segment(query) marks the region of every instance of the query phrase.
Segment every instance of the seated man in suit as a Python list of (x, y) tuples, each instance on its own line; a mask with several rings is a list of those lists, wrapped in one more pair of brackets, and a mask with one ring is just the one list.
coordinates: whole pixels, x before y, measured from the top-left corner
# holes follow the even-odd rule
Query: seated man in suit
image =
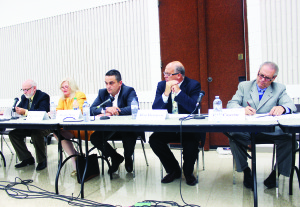
[[(259, 68), (256, 80), (241, 82), (238, 86), (238, 90), (231, 100), (227, 103), (227, 108), (236, 108), (245, 107), (245, 115), (252, 115), (262, 113), (269, 113), (270, 115), (277, 116), (284, 114), (288, 114), (296, 111), (296, 108), (289, 96), (287, 95), (285, 86), (279, 83), (274, 82), (278, 74), (278, 66), (272, 62), (265, 62)], [(286, 176), (290, 175), (292, 156), (292, 148), (291, 135), (283, 132), (279, 127), (276, 127), (275, 132), (271, 133), (261, 133), (255, 134), (256, 139), (263, 140), (271, 140), (275, 142), (277, 151), (276, 155), (279, 173)], [(237, 172), (244, 172), (244, 186), (247, 188), (253, 188), (253, 183), (252, 174), (247, 162), (247, 157), (243, 150), (245, 150), (245, 146), (249, 145), (251, 141), (250, 138), (250, 133), (230, 133), (234, 140), (229, 138), (232, 153), (236, 161)], [(276, 171), (274, 170), (264, 182), (265, 186), (268, 188), (276, 187)], [(239, 145), (235, 142), (241, 143)]]
[[(197, 101), (201, 88), (200, 83), (197, 81), (189, 78), (185, 76), (185, 68), (178, 60), (170, 63), (166, 66), (164, 74), (165, 80), (158, 83), (154, 102), (152, 106), (153, 109), (167, 109), (169, 113), (178, 114), (188, 114), (192, 113), (196, 106)], [(153, 151), (159, 158), (167, 173), (169, 173), (160, 181), (163, 183), (169, 183), (181, 177), (181, 169), (178, 162), (169, 148), (167, 144), (173, 142), (180, 142), (180, 132), (155, 132), (150, 136), (149, 143)], [(198, 182), (193, 174), (195, 161), (196, 161), (199, 150), (198, 151), (199, 141), (199, 136), (205, 136), (205, 133), (190, 133), (184, 132), (182, 135), (183, 157), (184, 161), (183, 167), (183, 171), (188, 185), (194, 185)]]
[[(29, 165), (34, 165), (35, 161), (32, 155), (27, 148), (24, 140), (27, 136), (32, 138), (31, 139), (35, 148), (36, 157), (38, 164), (36, 168), (37, 171), (42, 170), (47, 167), (46, 153), (45, 146), (44, 137), (50, 133), (50, 130), (43, 130), (33, 129), (35, 130), (27, 129), (16, 129), (9, 132), (9, 137), (12, 144), (21, 163), (15, 165), (16, 168), (20, 168)], [(27, 117), (28, 111), (42, 111), (49, 112), (50, 108), (50, 99), (49, 95), (37, 89), (36, 83), (32, 80), (26, 80), (22, 85), (22, 90), (24, 94), (21, 96), (21, 100), (16, 109), (16, 113)]]
[[(106, 116), (121, 115), (131, 115), (131, 103), (134, 98), (138, 99), (134, 88), (124, 85), (122, 82), (121, 74), (118, 70), (112, 69), (105, 74), (105, 80), (106, 88), (100, 89), (97, 97), (91, 107), (90, 111), (92, 115), (98, 115), (102, 116), (104, 113)], [(108, 173), (113, 173), (117, 171), (120, 165), (123, 161), (124, 157), (117, 153), (107, 142), (106, 137), (112, 132), (108, 131), (96, 131), (90, 136), (91, 143), (101, 151), (105, 157), (111, 157), (111, 167)], [(122, 140), (124, 149), (125, 163), (125, 168), (128, 173), (133, 172), (133, 162), (131, 157), (133, 154), (138, 134), (134, 132), (120, 132), (118, 131), (113, 134), (110, 140)], [(108, 107), (99, 107), (99, 105), (111, 97), (114, 97), (113, 103), (110, 102), (105, 105)], [(105, 143), (104, 152), (103, 149), (103, 141)]]

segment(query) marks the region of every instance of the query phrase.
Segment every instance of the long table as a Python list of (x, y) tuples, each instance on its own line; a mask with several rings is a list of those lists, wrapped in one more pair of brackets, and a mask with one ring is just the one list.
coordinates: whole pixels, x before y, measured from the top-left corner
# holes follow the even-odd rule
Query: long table
[[(225, 132), (274, 132), (275, 128), (278, 124), (277, 120), (259, 121), (234, 121), (212, 122), (207, 119), (193, 119), (182, 121), (180, 121), (178, 117), (176, 118), (171, 118), (164, 120), (157, 120), (153, 121), (149, 120), (134, 120), (129, 116), (113, 116), (107, 120), (98, 120), (87, 122), (64, 122), (59, 124), (66, 130), (79, 130), (118, 131), (137, 131), (141, 132), (145, 131), (156, 132)], [(252, 146), (252, 168), (254, 188), (254, 206), (257, 206), (257, 188), (256, 165), (256, 149)], [(81, 197), (84, 198), (84, 179), (83, 177), (81, 188)], [(88, 139), (86, 135), (86, 152), (88, 152)], [(255, 146), (255, 140), (253, 137), (251, 140), (251, 145)], [(88, 154), (86, 154), (86, 155), (88, 159)], [(86, 166), (88, 162), (87, 159)]]
[[(298, 151), (299, 153), (299, 147), (297, 150), (295, 145), (296, 141), (296, 133), (300, 133), (300, 118), (297, 119), (279, 119), (278, 121), (280, 126), (284, 132), (288, 133), (292, 133), (292, 146), (293, 152), (292, 161), (292, 165), (289, 183), (289, 194), (292, 195), (293, 185), (293, 178), (294, 172), (295, 170), (298, 178), (299, 187), (300, 189), (300, 174), (299, 169), (295, 164), (295, 159), (296, 151)], [(299, 168), (300, 166), (300, 153), (299, 154)]]

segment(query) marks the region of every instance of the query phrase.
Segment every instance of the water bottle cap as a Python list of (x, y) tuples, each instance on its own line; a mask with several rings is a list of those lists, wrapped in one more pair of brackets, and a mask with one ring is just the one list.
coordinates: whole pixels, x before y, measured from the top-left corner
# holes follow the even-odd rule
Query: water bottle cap
[(219, 96), (215, 96), (216, 99), (219, 99)]

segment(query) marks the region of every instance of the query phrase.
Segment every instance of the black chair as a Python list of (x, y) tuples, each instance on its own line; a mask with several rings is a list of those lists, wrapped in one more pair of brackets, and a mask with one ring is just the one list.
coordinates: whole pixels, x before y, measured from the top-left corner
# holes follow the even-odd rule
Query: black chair
[[(197, 180), (198, 182), (199, 174), (199, 154), (201, 150), (202, 152), (202, 160), (203, 170), (205, 170), (204, 153), (204, 148), (206, 137), (207, 136), (200, 136), (198, 148), (199, 149), (198, 156), (196, 161), (197, 167), (196, 166), (197, 172)], [(171, 149), (173, 149), (182, 151), (183, 149), (181, 143), (169, 143), (170, 150)], [(162, 164), (161, 165), (161, 178), (162, 180), (164, 176), (163, 173), (164, 170)]]

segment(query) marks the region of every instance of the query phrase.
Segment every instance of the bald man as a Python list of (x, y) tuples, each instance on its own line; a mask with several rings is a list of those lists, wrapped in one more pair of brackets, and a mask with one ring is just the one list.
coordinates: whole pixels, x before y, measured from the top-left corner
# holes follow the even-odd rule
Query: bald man
[[(47, 136), (50, 132), (50, 130), (41, 130), (33, 129), (35, 130), (27, 129), (17, 129), (10, 131), (9, 136), (11, 142), (21, 163), (14, 166), (17, 168), (19, 168), (34, 164), (35, 161), (32, 155), (28, 149), (24, 141), (25, 137), (31, 137), (31, 139), (35, 148), (36, 157), (38, 164), (36, 168), (37, 171), (42, 170), (47, 167), (46, 153), (44, 140), (44, 136)], [(21, 96), (21, 100), (16, 109), (16, 113), (23, 116), (27, 116), (28, 111), (42, 111), (49, 112), (50, 108), (50, 99), (49, 95), (37, 89), (36, 83), (32, 80), (26, 80), (22, 85), (22, 90), (24, 94)]]
[[(194, 110), (202, 87), (198, 81), (185, 77), (185, 67), (178, 61), (173, 61), (166, 66), (164, 73), (165, 81), (158, 82), (155, 99), (152, 108), (155, 109), (167, 109), (168, 113), (177, 114), (191, 114)], [(163, 183), (169, 183), (181, 177), (181, 169), (178, 162), (169, 148), (167, 144), (173, 142), (180, 142), (180, 132), (155, 132), (150, 137), (149, 142), (152, 149), (159, 158), (167, 173), (169, 173), (160, 181)], [(198, 148), (200, 136), (205, 136), (205, 133), (188, 133), (184, 132), (182, 135), (183, 157), (184, 161), (183, 170), (187, 184), (192, 186), (196, 184), (197, 180), (193, 174), (195, 161), (196, 161), (198, 153)]]

